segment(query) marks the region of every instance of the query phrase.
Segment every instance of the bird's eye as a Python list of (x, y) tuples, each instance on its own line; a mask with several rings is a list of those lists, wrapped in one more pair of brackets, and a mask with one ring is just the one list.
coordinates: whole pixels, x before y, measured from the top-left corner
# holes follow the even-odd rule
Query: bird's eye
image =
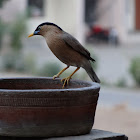
[(38, 29), (39, 30), (42, 28), (39, 26)]

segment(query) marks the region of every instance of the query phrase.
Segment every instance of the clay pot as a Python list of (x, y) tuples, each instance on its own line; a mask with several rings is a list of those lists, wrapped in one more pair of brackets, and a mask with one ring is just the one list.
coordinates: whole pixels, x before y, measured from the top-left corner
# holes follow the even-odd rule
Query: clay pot
[(0, 135), (6, 136), (35, 137), (33, 136), (40, 137), (52, 137), (61, 136), (78, 135), (85, 134), (89, 133), (92, 128), (94, 121), (94, 119), (99, 92), (100, 85), (96, 83), (92, 82), (86, 82), (75, 80), (71, 80), (69, 86), (62, 90), (62, 84), (59, 79), (53, 80), (50, 78), (4, 78), (0, 80)]

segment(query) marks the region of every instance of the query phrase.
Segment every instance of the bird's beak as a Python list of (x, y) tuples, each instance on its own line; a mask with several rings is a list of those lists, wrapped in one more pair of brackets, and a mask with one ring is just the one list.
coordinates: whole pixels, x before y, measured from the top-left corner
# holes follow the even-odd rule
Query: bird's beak
[(35, 32), (31, 34), (27, 37), (31, 37), (35, 35), (38, 35), (39, 31), (33, 31)]
[(33, 33), (28, 36), (29, 37), (31, 37), (35, 34)]

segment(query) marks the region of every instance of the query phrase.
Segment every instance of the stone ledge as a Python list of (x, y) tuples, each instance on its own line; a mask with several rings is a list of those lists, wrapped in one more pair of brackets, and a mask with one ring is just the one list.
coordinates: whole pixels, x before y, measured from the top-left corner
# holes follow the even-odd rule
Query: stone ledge
[(49, 138), (37, 138), (33, 137), (31, 138), (21, 137), (23, 138), (19, 137), (12, 137), (0, 136), (0, 140), (128, 140), (127, 136), (126, 136), (123, 134), (115, 133), (107, 131), (102, 130), (92, 129), (92, 132), (91, 130), (90, 134), (78, 136), (71, 136), (65, 137)]
[(126, 136), (123, 134), (115, 133), (107, 131), (100, 130), (94, 129), (90, 132), (90, 134), (78, 136), (73, 136), (65, 137), (55, 138), (43, 139), (46, 140), (128, 140), (127, 136)]

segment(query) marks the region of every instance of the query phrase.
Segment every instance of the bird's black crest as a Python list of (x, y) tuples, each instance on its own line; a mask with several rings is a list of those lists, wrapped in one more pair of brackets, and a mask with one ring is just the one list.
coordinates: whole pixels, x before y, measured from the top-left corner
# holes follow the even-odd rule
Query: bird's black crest
[(36, 31), (38, 28), (39, 27), (46, 25), (51, 25), (56, 27), (60, 29), (61, 30), (62, 30), (59, 26), (53, 23), (47, 22), (45, 22), (41, 24), (37, 27)]

